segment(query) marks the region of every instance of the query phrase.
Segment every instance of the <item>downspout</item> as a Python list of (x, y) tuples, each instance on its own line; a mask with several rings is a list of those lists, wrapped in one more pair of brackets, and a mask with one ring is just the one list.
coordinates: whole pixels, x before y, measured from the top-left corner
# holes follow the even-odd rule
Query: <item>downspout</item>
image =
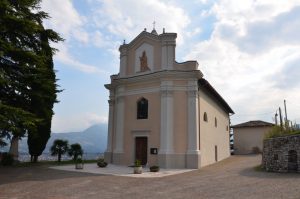
[(200, 126), (201, 119), (200, 108), (200, 94), (199, 90), (200, 92), (199, 86), (198, 84), (198, 129), (199, 133), (198, 131), (199, 137), (199, 142), (198, 140), (199, 144), (198, 148), (199, 146), (198, 150), (200, 151), (200, 147), (201, 149), (200, 144), (200, 139), (201, 141), (200, 137), (201, 133), (200, 135), (200, 128), (201, 124)]

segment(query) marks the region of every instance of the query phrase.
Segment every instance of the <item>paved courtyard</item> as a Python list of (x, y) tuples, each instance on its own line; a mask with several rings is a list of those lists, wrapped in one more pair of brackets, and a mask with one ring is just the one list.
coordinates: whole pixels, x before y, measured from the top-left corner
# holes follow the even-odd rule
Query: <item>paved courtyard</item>
[(162, 169), (161, 168), (159, 172), (151, 172), (150, 173), (149, 168), (143, 168), (143, 170), (142, 174), (133, 174), (133, 169), (132, 167), (109, 164), (106, 168), (100, 168), (94, 163), (92, 164), (84, 164), (84, 168), (82, 169), (76, 169), (75, 170), (74, 165), (70, 165), (60, 166), (51, 167), (49, 168), (60, 170), (69, 171), (80, 172), (97, 174), (108, 175), (120, 176), (141, 178), (152, 178), (163, 177), (173, 175), (174, 175), (197, 170), (195, 169)]
[(237, 199), (246, 199), (251, 198), (259, 199), (278, 198), (287, 199), (291, 198), (300, 199), (300, 175), (291, 173), (268, 173), (254, 170), (254, 167), (259, 164), (261, 160), (261, 156), (233, 156), (214, 165), (197, 170), (175, 175), (158, 178), (135, 178), (119, 176), (102, 175), (51, 169), (44, 166), (11, 168), (6, 168), (0, 167), (0, 199), (39, 198), (55, 199), (98, 198), (193, 198), (197, 198), (204, 199), (208, 198)]

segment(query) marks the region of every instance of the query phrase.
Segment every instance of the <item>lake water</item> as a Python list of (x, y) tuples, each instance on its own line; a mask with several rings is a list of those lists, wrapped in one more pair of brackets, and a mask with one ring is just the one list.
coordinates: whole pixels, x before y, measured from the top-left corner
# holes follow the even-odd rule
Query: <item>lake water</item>
[[(86, 160), (94, 160), (99, 158), (103, 158), (104, 156), (104, 154), (102, 153), (84, 153), (83, 155), (83, 159)], [(48, 153), (44, 153), (37, 159), (40, 161), (53, 161), (57, 160), (57, 156), (52, 156)], [(30, 161), (30, 155), (27, 153), (19, 153), (19, 157), (18, 160), (22, 162), (26, 162)], [(64, 155), (62, 156), (62, 160), (71, 160), (72, 158), (70, 156)]]

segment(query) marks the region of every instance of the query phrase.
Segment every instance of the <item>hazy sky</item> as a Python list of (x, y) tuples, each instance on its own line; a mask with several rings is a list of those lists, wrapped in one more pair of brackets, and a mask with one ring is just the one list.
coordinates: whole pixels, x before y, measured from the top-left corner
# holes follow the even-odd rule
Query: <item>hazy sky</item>
[(200, 0), (181, 1), (177, 0), (78, 0), (43, 0), (42, 9), (50, 14), (52, 19), (45, 21), (46, 27), (55, 29), (66, 41), (54, 46), (60, 50), (55, 56), (55, 67), (59, 80), (59, 84), (64, 91), (58, 95), (60, 103), (56, 104), (54, 109), (55, 113), (52, 126), (53, 132), (80, 131), (96, 123), (106, 123), (108, 114), (108, 92), (103, 85), (110, 82), (110, 75), (118, 73), (119, 63), (119, 55), (118, 48), (125, 38), (128, 43), (145, 28), (151, 32), (153, 21), (156, 21), (156, 31), (161, 35), (163, 26), (169, 32), (174, 32), (178, 34), (177, 40), (176, 61), (195, 60), (199, 61), (199, 69), (204, 73), (204, 77), (210, 82), (229, 104), (236, 114), (231, 117), (233, 124), (250, 120), (260, 119), (272, 122), (272, 117), (279, 106), (283, 106), (283, 99), (287, 100), (289, 120), (300, 122), (300, 0), (279, 1), (269, 0), (222, 0), (218, 1)]

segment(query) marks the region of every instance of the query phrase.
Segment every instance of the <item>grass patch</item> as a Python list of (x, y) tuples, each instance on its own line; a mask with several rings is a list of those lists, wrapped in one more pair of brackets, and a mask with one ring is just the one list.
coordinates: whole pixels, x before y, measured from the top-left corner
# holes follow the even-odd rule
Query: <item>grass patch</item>
[(264, 138), (265, 139), (273, 138), (287, 135), (293, 135), (300, 134), (300, 130), (299, 129), (287, 128), (282, 128), (279, 126), (273, 126), (271, 130), (267, 132)]
[(262, 166), (260, 165), (258, 165), (254, 167), (254, 170), (259, 172), (263, 172), (264, 170)]

